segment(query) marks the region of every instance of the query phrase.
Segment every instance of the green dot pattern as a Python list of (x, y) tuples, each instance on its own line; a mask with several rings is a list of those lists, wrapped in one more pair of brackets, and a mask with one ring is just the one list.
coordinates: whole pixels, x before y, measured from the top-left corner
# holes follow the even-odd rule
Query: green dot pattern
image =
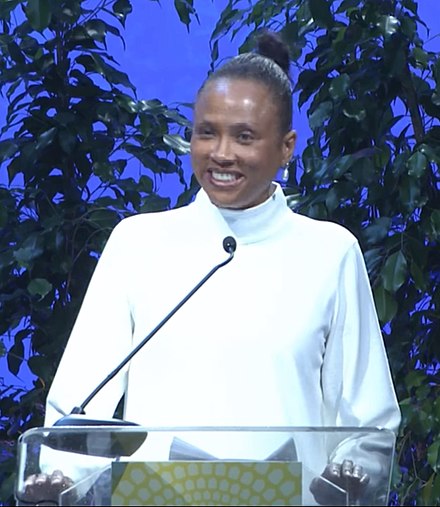
[(301, 464), (290, 462), (234, 462), (199, 461), (193, 462), (113, 463), (112, 496), (112, 505), (125, 506), (158, 505), (215, 505), (234, 506), (245, 505), (266, 506), (301, 505)]

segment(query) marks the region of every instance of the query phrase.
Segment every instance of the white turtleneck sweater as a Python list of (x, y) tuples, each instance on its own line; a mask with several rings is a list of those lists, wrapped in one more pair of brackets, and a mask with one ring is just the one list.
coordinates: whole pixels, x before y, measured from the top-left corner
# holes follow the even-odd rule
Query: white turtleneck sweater
[[(111, 417), (122, 394), (126, 392), (125, 419), (150, 427), (173, 426), (375, 426), (398, 430), (400, 415), (362, 254), (354, 236), (341, 226), (300, 216), (288, 209), (282, 189), (278, 185), (273, 195), (258, 207), (240, 211), (219, 209), (211, 203), (202, 189), (191, 205), (171, 211), (133, 216), (122, 221), (112, 233), (96, 269), (48, 397), (46, 422), (48, 426), (81, 402), (94, 388), (216, 264), (228, 258), (222, 247), (223, 237), (233, 235), (237, 242), (235, 258), (213, 276), (134, 358), (126, 371), (110, 382), (86, 408), (88, 417)], [(228, 452), (223, 442), (211, 441), (202, 443), (205, 450), (219, 457)]]

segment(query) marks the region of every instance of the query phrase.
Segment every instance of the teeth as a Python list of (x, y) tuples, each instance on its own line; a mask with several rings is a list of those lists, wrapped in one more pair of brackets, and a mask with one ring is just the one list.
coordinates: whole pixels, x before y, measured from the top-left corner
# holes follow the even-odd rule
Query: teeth
[(220, 172), (212, 171), (212, 177), (217, 180), (222, 181), (226, 181), (224, 182), (230, 181), (234, 181), (237, 179), (236, 175), (229, 173)]

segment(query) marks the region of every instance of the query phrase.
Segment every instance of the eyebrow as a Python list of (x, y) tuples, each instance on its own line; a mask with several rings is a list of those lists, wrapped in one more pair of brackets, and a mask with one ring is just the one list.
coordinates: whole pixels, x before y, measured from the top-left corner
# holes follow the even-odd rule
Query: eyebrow
[[(244, 122), (239, 122), (229, 125), (230, 130), (248, 130), (252, 131), (257, 130), (251, 124)], [(207, 120), (199, 120), (201, 121), (197, 121), (193, 124), (196, 126), (207, 126), (211, 127), (216, 125), (216, 122), (211, 121)]]
[(253, 131), (254, 129), (254, 127), (248, 123), (242, 122), (238, 123), (235, 123), (231, 125), (232, 130), (233, 129), (240, 130), (249, 130)]

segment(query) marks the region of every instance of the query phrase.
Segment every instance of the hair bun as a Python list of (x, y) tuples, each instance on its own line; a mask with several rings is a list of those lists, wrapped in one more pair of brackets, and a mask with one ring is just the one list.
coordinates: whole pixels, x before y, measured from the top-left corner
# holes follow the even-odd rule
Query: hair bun
[(288, 48), (287, 46), (276, 33), (272, 32), (266, 30), (259, 34), (256, 39), (257, 45), (257, 53), (274, 61), (278, 64), (285, 73), (289, 76), (290, 72), (290, 60)]

